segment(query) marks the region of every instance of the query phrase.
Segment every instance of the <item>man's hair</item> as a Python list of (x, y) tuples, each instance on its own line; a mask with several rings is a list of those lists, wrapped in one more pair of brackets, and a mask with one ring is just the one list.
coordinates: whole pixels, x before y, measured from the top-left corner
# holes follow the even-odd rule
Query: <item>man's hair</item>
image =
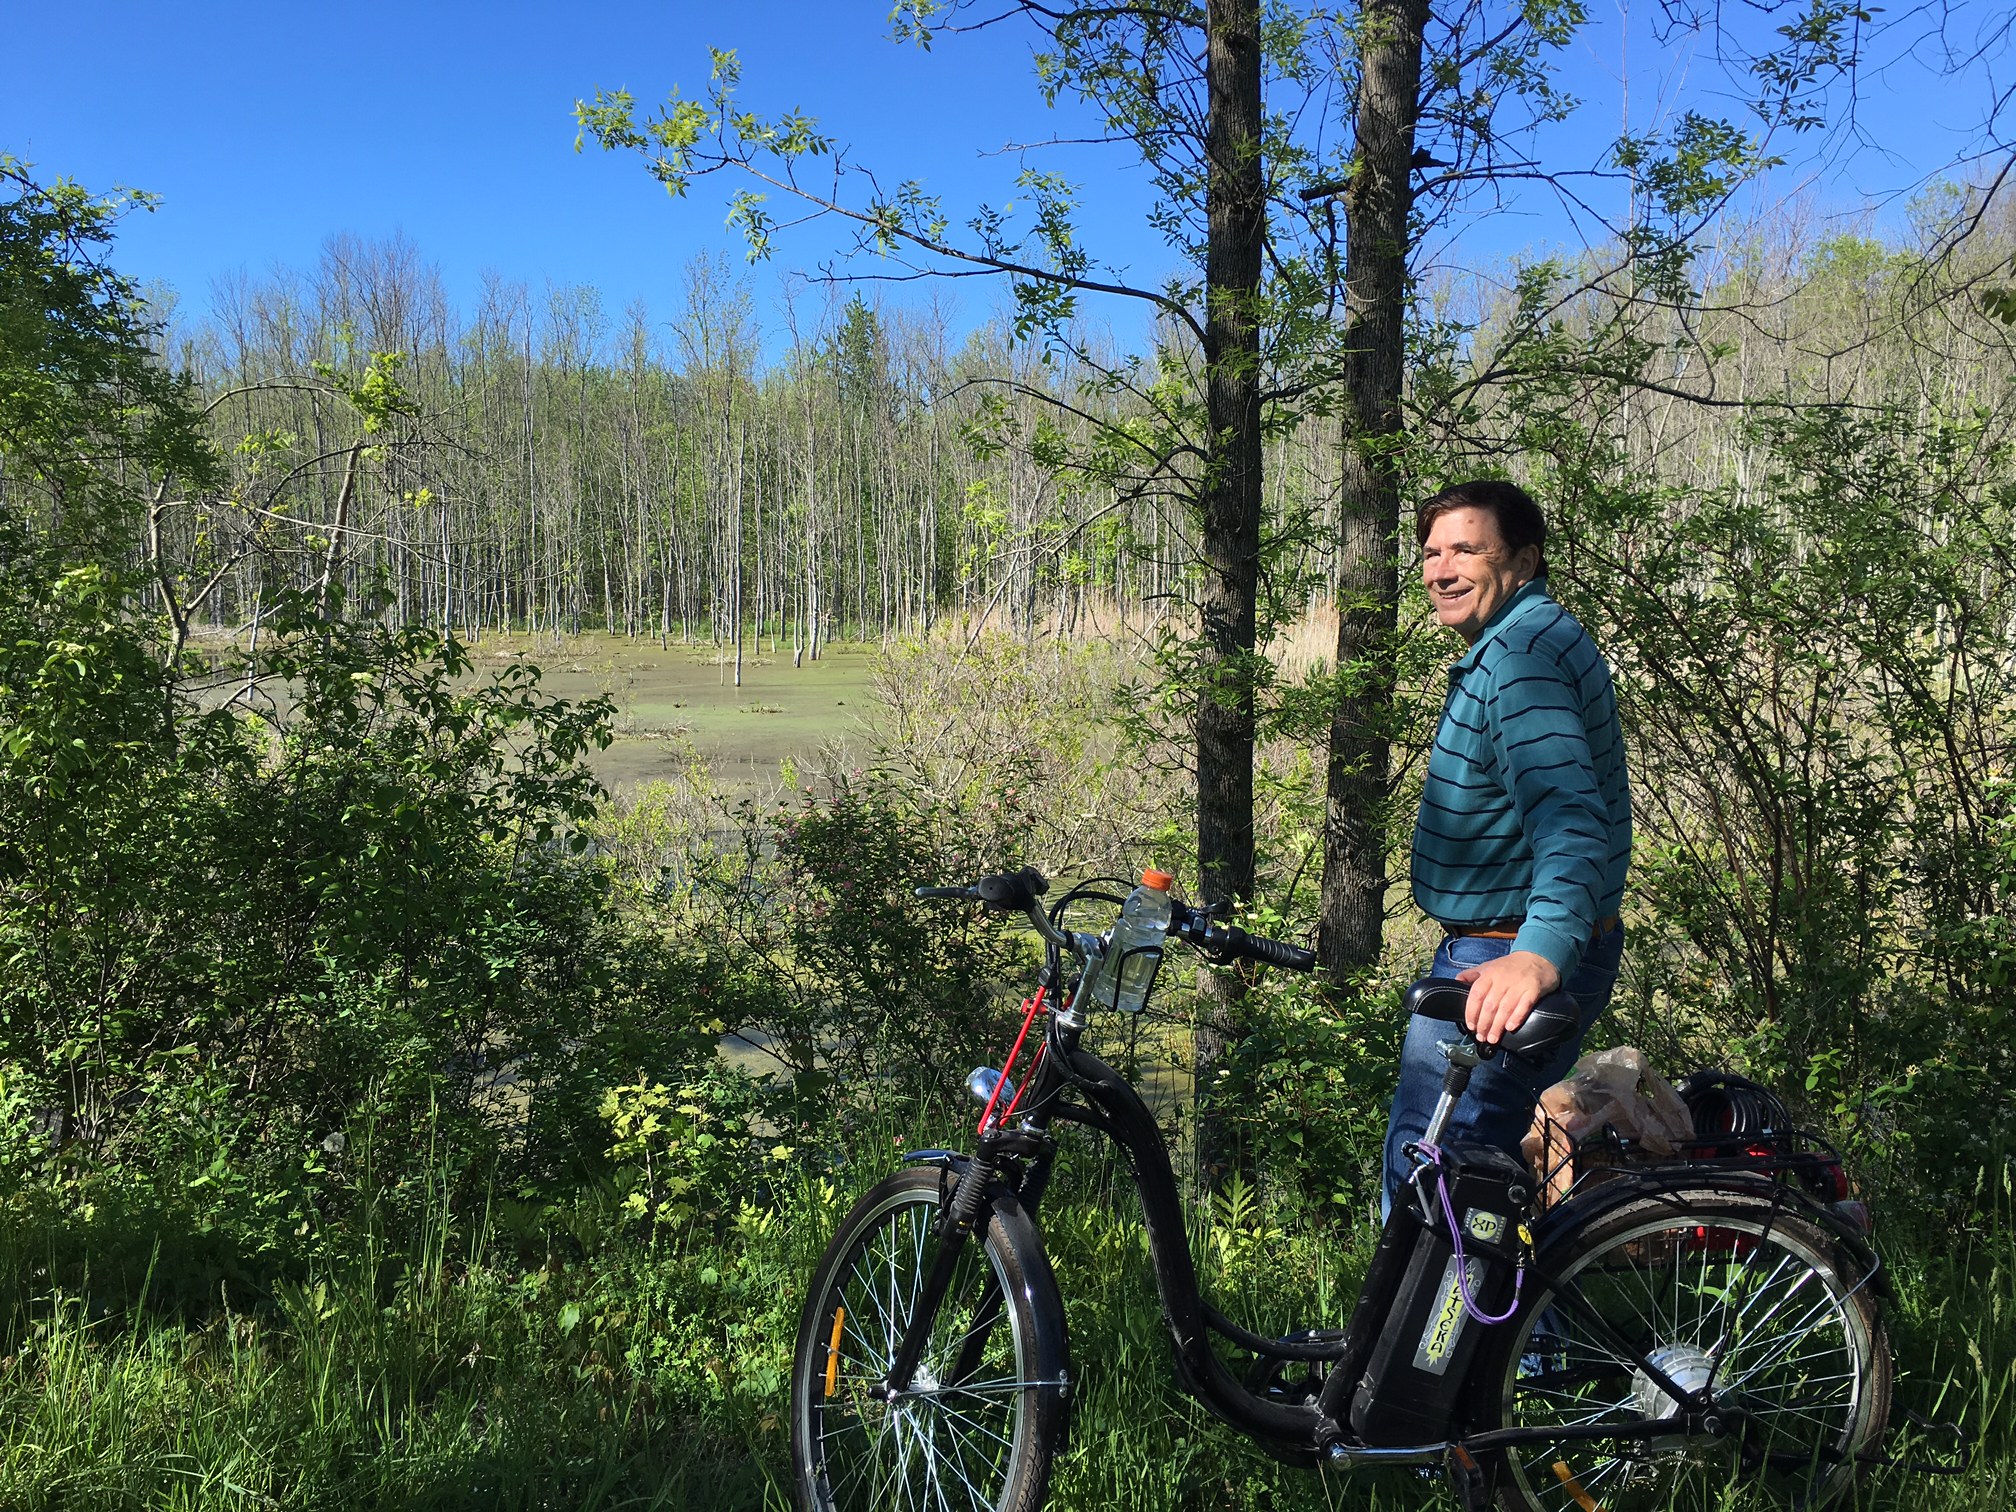
[(1446, 513), (1463, 508), (1476, 508), (1492, 515), (1509, 554), (1516, 554), (1529, 544), (1540, 549), (1537, 575), (1545, 576), (1548, 570), (1545, 555), (1547, 523), (1538, 505), (1524, 489), (1508, 481), (1484, 479), (1455, 484), (1419, 505), (1416, 523), (1417, 544), (1424, 544), (1436, 520)]

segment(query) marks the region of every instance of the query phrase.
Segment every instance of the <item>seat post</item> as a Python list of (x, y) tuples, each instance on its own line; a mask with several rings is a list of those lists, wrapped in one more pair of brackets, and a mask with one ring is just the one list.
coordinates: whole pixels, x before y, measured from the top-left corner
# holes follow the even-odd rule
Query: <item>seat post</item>
[(1421, 1146), (1438, 1146), (1456, 1105), (1467, 1088), (1476, 1066), (1494, 1052), (1466, 1035), (1462, 1040), (1441, 1041), (1440, 1049), (1448, 1063), (1441, 1092), (1421, 1141), (1406, 1147), (1416, 1163), (1410, 1181), (1423, 1218), (1432, 1225), (1434, 1221), (1434, 1206), (1425, 1177), (1435, 1167), (1419, 1153)]
[(1475, 1040), (1466, 1036), (1463, 1040), (1442, 1041), (1440, 1048), (1448, 1064), (1441, 1092), (1422, 1140), (1426, 1144), (1438, 1144), (1456, 1104), (1467, 1088), (1475, 1068), (1485, 1057)]

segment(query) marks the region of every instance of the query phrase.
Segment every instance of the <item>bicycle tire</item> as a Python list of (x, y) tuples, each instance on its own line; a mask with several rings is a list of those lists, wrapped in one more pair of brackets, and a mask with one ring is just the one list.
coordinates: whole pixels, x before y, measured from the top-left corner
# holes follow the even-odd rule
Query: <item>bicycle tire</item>
[[(1552, 1441), (1501, 1450), (1488, 1465), (1505, 1512), (1708, 1512), (1733, 1507), (1818, 1509), (1849, 1491), (1861, 1467), (1856, 1459), (1884, 1433), (1890, 1406), (1892, 1363), (1883, 1323), (1865, 1273), (1830, 1234), (1759, 1193), (1694, 1187), (1632, 1200), (1594, 1216), (1547, 1243), (1541, 1257), (1556, 1281), (1599, 1312), (1619, 1337), (1689, 1390), (1711, 1381), (1737, 1426), (1723, 1437)], [(1514, 1320), (1493, 1333), (1473, 1373), (1468, 1420), (1478, 1429), (1637, 1420), (1671, 1414), (1672, 1403), (1648, 1375), (1559, 1302), (1559, 1292), (1530, 1276)]]
[[(916, 1168), (889, 1177), (864, 1195), (842, 1222), (814, 1273), (793, 1359), (791, 1423), (795, 1494), (802, 1512), (872, 1512), (911, 1506), (942, 1512), (1036, 1512), (1043, 1502), (1069, 1393), (1062, 1306), (1038, 1233), (1011, 1194), (997, 1193), (985, 1227), (966, 1242), (910, 1392), (893, 1404), (873, 1398), (909, 1320), (916, 1287), (935, 1250), (932, 1233), (955, 1180), (950, 1172)], [(972, 1368), (959, 1380), (946, 1380), (967, 1341)], [(1000, 1304), (984, 1319), (991, 1279)]]

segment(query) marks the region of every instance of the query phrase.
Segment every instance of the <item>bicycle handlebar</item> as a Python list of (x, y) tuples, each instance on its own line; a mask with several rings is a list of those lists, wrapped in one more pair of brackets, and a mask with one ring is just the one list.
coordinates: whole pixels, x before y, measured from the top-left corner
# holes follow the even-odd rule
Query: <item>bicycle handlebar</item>
[(966, 901), (977, 901), (992, 909), (1003, 912), (1024, 910), (1034, 907), (1038, 898), (1048, 891), (1048, 880), (1035, 867), (1025, 867), (1013, 873), (988, 876), (967, 887), (926, 886), (914, 889), (917, 898), (943, 898)]
[(1283, 968), (1305, 972), (1312, 970), (1318, 962), (1314, 952), (1287, 943), (1253, 935), (1236, 925), (1221, 925), (1204, 910), (1184, 909), (1179, 904), (1172, 919), (1171, 932), (1220, 962), (1243, 958)]
[[(1170, 932), (1221, 964), (1243, 958), (1291, 970), (1310, 972), (1318, 962), (1314, 952), (1283, 942), (1252, 935), (1239, 926), (1219, 924), (1209, 911), (1172, 903)], [(964, 887), (921, 886), (913, 890), (918, 898), (979, 902), (998, 912), (1026, 911), (1042, 935), (1064, 945), (1069, 939), (1049, 923), (1037, 901), (1048, 889), (1048, 880), (1033, 867), (1025, 867), (1016, 872), (991, 876)]]

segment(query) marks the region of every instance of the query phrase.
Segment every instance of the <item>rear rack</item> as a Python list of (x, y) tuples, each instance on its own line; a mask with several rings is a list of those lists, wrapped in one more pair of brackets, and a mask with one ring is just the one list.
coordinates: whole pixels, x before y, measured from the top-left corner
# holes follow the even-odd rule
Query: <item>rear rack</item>
[(1538, 1206), (1544, 1211), (1616, 1176), (1657, 1170), (1664, 1175), (1692, 1167), (1704, 1172), (1737, 1171), (1784, 1181), (1817, 1204), (1833, 1208), (1866, 1232), (1870, 1227), (1866, 1209), (1851, 1199), (1845, 1164), (1836, 1147), (1821, 1134), (1795, 1127), (1740, 1134), (1697, 1135), (1675, 1154), (1656, 1154), (1636, 1140), (1622, 1137), (1608, 1124), (1576, 1144), (1558, 1122), (1541, 1114), (1546, 1136), (1544, 1149), (1551, 1157), (1538, 1173)]

